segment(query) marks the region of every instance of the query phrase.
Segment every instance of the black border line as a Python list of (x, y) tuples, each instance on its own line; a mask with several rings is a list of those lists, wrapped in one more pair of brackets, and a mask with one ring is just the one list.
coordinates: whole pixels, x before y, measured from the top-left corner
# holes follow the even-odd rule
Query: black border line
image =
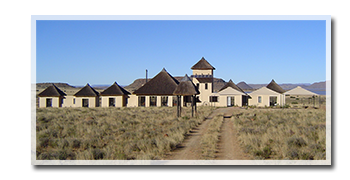
[[(29, 75), (28, 80), (29, 84), (28, 91), (29, 96), (28, 103), (28, 160), (28, 174), (339, 174), (339, 13), (28, 13), (28, 71)], [(332, 153), (331, 165), (268, 165), (264, 166), (254, 165), (206, 165), (195, 167), (190, 167), (194, 165), (152, 165), (155, 167), (146, 168), (142, 165), (132, 165), (132, 167), (128, 167), (128, 165), (120, 165), (112, 167), (114, 165), (78, 165), (78, 168), (65, 165), (31, 165), (31, 80), (31, 17), (37, 15), (331, 15), (331, 54), (332, 78), (333, 85), (331, 86), (333, 97), (331, 101), (333, 109), (332, 118), (332, 128), (331, 126), (332, 135), (331, 139), (332, 143)]]

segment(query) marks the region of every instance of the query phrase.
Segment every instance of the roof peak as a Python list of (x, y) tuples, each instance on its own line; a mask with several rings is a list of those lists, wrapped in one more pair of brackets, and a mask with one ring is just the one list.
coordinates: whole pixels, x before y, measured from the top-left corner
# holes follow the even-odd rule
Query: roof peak
[(196, 64), (191, 67), (191, 69), (200, 69), (204, 70), (208, 69), (211, 70), (215, 70), (215, 69), (203, 56)]
[(191, 81), (191, 80), (187, 74), (185, 74), (185, 75), (181, 80), (181, 82), (187, 81)]

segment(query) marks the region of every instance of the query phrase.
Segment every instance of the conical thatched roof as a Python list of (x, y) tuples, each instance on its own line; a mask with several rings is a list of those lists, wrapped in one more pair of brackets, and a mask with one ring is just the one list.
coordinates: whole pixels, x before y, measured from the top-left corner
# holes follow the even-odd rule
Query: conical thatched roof
[(102, 96), (119, 96), (126, 95), (130, 94), (130, 93), (120, 86), (115, 82), (113, 84), (102, 92), (99, 94)]
[(179, 83), (175, 78), (174, 78), (163, 68), (164, 69), (153, 78), (145, 84), (135, 91), (134, 90), (133, 94), (140, 95), (173, 95), (174, 90), (175, 90)]
[(37, 95), (40, 97), (53, 97), (66, 96), (66, 94), (53, 84), (52, 85), (46, 88), (46, 89)]
[(286, 91), (282, 88), (272, 79), (272, 80), (266, 87), (272, 90), (282, 94), (283, 93)]
[(179, 85), (176, 88), (173, 93), (175, 95), (180, 95), (184, 96), (191, 95), (195, 95), (200, 94), (200, 93), (197, 88), (193, 83), (190, 78), (186, 74), (182, 80), (181, 80)]
[(245, 90), (248, 90), (255, 89), (253, 88), (247, 84), (243, 81), (241, 83), (240, 81), (237, 85), (238, 87)]
[(191, 69), (195, 70), (194, 69), (206, 70), (210, 69), (208, 70), (215, 70), (215, 69), (212, 65), (211, 66), (209, 62), (204, 59), (204, 57), (202, 57), (202, 59), (196, 63), (196, 64), (191, 67)]
[(314, 93), (303, 88), (299, 86), (297, 86), (297, 87), (286, 92), (283, 94), (290, 95), (319, 95), (315, 93)]
[(99, 95), (99, 93), (88, 84), (80, 90), (76, 93), (75, 92), (74, 96), (79, 97), (94, 97)]
[(245, 94), (246, 94), (243, 90), (233, 83), (233, 82), (230, 78), (229, 82), (224, 85), (219, 91), (219, 92), (229, 87), (230, 87), (236, 90)]

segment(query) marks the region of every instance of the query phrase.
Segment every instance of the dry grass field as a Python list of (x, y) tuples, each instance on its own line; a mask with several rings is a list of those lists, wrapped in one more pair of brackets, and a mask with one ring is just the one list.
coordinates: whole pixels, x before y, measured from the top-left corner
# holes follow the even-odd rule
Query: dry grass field
[(326, 160), (326, 112), (324, 108), (318, 109), (310, 109), (258, 109), (238, 110), (234, 116), (234, 121), (235, 127), (238, 131), (238, 137), (245, 152), (251, 154), (256, 159), (294, 160)]
[(38, 160), (135, 160), (158, 160), (163, 158), (168, 152), (176, 147), (179, 143), (183, 141), (187, 133), (193, 128), (197, 126), (213, 111), (214, 107), (198, 107), (198, 113), (197, 117), (192, 118), (190, 114), (190, 108), (183, 108), (182, 117), (176, 119), (176, 107), (149, 107), (147, 108), (38, 108), (36, 116), (36, 146)]
[[(190, 108), (183, 108), (182, 117), (176, 118), (176, 107), (117, 108), (37, 108), (36, 128), (37, 160), (159, 160), (163, 159), (185, 139), (189, 132), (199, 125), (212, 113), (215, 108), (199, 106), (197, 117), (191, 117)], [(283, 108), (251, 108), (245, 109), (231, 108), (233, 125), (231, 124), (237, 133), (233, 138), (237, 138), (243, 151), (256, 160), (326, 160), (326, 114), (325, 107), (317, 109), (311, 108), (303, 109)], [(198, 147), (201, 151), (201, 159), (217, 159), (219, 137), (222, 132), (223, 117), (220, 113), (207, 120), (207, 131), (200, 138)]]

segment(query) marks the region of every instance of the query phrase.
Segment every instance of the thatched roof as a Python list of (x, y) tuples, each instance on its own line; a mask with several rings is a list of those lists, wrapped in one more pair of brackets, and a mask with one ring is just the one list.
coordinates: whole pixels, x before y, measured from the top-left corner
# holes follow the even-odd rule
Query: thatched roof
[(182, 80), (181, 80), (179, 85), (176, 88), (173, 93), (175, 95), (180, 95), (184, 96), (191, 95), (195, 95), (200, 94), (200, 93), (197, 88), (193, 83), (190, 78), (186, 74)]
[(202, 59), (196, 63), (196, 64), (191, 67), (192, 70), (196, 69), (205, 70), (209, 70), (207, 69), (211, 70), (215, 70), (215, 69), (212, 65), (211, 66), (209, 62), (204, 59), (204, 57), (202, 57)]
[(75, 92), (74, 96), (79, 97), (94, 97), (99, 95), (100, 94), (87, 83), (88, 84), (76, 93)]
[(229, 82), (224, 85), (219, 91), (219, 92), (229, 87), (230, 87), (236, 90), (245, 94), (246, 94), (243, 90), (233, 83), (233, 82), (230, 78)]
[(120, 86), (115, 82), (113, 84), (102, 92), (99, 94), (102, 96), (119, 96), (126, 95), (130, 94), (130, 93)]
[(247, 84), (243, 81), (239, 83), (238, 82), (237, 86), (242, 89), (247, 90), (251, 90), (255, 88), (253, 88)]
[(195, 78), (201, 83), (211, 83), (213, 80), (213, 78)]
[(174, 90), (175, 90), (179, 83), (174, 77), (173, 77), (163, 68), (164, 69), (153, 78), (145, 84), (135, 91), (134, 90), (133, 94), (140, 95), (173, 95)]
[(66, 94), (53, 84), (52, 85), (46, 88), (46, 89), (37, 95), (40, 97), (55, 97), (66, 96)]
[(272, 80), (266, 87), (272, 90), (282, 94), (283, 93), (286, 91), (282, 88), (272, 79)]

